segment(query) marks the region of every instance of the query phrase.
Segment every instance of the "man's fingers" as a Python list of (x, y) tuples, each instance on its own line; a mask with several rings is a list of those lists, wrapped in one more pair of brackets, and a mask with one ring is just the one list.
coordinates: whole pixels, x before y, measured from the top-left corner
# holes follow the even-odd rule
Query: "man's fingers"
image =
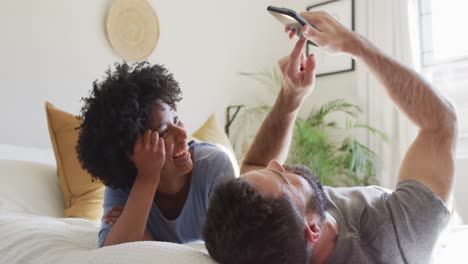
[(289, 57), (287, 56), (285, 57), (284, 57), (278, 61), (278, 65), (282, 73), (283, 72), (284, 72), (287, 65), (287, 64)]
[(296, 44), (290, 56), (289, 61), (289, 65), (288, 69), (290, 74), (295, 74), (299, 70), (300, 62), (301, 57), (303, 53), (303, 50), (307, 41), (307, 39), (303, 37), (301, 37), (299, 41)]
[(300, 68), (299, 71), (304, 71), (306, 62), (306, 58), (304, 54), (305, 53), (302, 53), (301, 58)]
[(304, 78), (303, 80), (304, 84), (308, 85), (312, 84), (312, 83), (314, 80), (316, 72), (316, 62), (315, 55), (313, 54), (309, 54), (307, 58), (305, 63), (304, 72)]
[(304, 37), (311, 40), (315, 43), (319, 42), (317, 40), (317, 39), (321, 33), (316, 29), (312, 27), (305, 25), (302, 29), (303, 38)]
[(307, 22), (317, 29), (320, 28), (324, 21), (325, 21), (328, 19), (328, 15), (326, 12), (322, 11), (313, 11), (309, 12), (301, 12), (300, 14), (303, 18), (307, 20)]
[(296, 30), (295, 28), (285, 27), (285, 32), (288, 33), (288, 38), (291, 39), (295, 36), (293, 35), (296, 35)]

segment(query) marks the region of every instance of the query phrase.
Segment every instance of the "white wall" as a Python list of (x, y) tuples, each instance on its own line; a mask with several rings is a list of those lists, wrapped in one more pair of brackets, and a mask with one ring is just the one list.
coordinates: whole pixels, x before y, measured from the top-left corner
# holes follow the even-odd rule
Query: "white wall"
[[(80, 98), (87, 95), (93, 80), (101, 78), (109, 65), (120, 59), (111, 49), (105, 37), (104, 22), (111, 0), (83, 0), (77, 1), (55, 0), (13, 0), (3, 1), (0, 10), (0, 60), (0, 142), (25, 146), (50, 147), (45, 115), (43, 108), (45, 99), (71, 113), (78, 114), (81, 106)], [(231, 1), (201, 0), (195, 1), (150, 0), (159, 17), (161, 28), (160, 44), (149, 60), (154, 63), (164, 63), (180, 82), (184, 97), (179, 107), (181, 117), (191, 132), (213, 112), (217, 112), (220, 118), (224, 118), (224, 108), (230, 104), (254, 104), (264, 97), (265, 91), (254, 82), (237, 74), (242, 71), (255, 71), (270, 67), (280, 58), (288, 54), (293, 44), (283, 35), (281, 25), (265, 11), (267, 5), (287, 6), (298, 11), (317, 1), (304, 2), (264, 1), (241, 0)], [(316, 88), (301, 113), (306, 114), (313, 106), (335, 98), (344, 98), (360, 104), (356, 82), (356, 74), (353, 72), (318, 78)], [(459, 206), (463, 208), (463, 216), (467, 219), (468, 198), (462, 186), (466, 186), (466, 163), (461, 162), (457, 168), (458, 179), (455, 187)], [(366, 19), (357, 18), (357, 26)]]
[[(50, 147), (44, 109), (44, 101), (48, 100), (60, 108), (78, 115), (81, 105), (80, 98), (88, 95), (93, 80), (102, 78), (107, 67), (120, 59), (112, 50), (105, 37), (104, 22), (111, 0), (85, 0), (75, 1), (53, 0), (17, 0), (2, 2), (0, 13), (1, 66), (0, 71), (0, 120), (1, 124), (0, 143), (42, 147)], [(280, 58), (288, 54), (293, 44), (282, 32), (282, 26), (265, 11), (268, 4), (283, 6), (283, 1), (255, 1), (247, 0), (225, 1), (208, 0), (190, 1), (150, 0), (160, 19), (161, 33), (159, 44), (149, 60), (154, 63), (164, 63), (180, 82), (184, 97), (178, 109), (189, 130), (195, 129), (213, 112), (217, 112), (220, 118), (224, 118), (224, 110), (227, 105), (235, 103), (254, 103), (260, 91), (255, 83), (238, 75), (239, 71), (256, 71), (271, 66)], [(291, 8), (305, 9), (306, 4), (297, 5)], [(343, 83), (350, 84), (345, 73)]]

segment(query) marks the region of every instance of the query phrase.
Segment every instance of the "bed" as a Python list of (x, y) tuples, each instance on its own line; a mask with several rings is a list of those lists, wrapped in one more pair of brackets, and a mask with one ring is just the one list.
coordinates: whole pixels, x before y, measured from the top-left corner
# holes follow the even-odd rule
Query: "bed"
[[(52, 149), (40, 149), (7, 145), (0, 145), (0, 263), (156, 263), (215, 263), (208, 255), (202, 242), (183, 245), (160, 242), (139, 242), (129, 243), (97, 249), (97, 233), (101, 223), (80, 218), (63, 218), (64, 203), (56, 172), (54, 155)], [(451, 225), (442, 236), (433, 256), (433, 263), (467, 263), (468, 225)]]
[(202, 242), (183, 245), (163, 242), (141, 242), (129, 243), (98, 249), (97, 242), (97, 235), (101, 223), (80, 218), (63, 218), (64, 206), (63, 197), (56, 174), (55, 159), (52, 149), (40, 149), (7, 145), (0, 145), (0, 263), (71, 263), (187, 263), (196, 264), (215, 263), (208, 255)]

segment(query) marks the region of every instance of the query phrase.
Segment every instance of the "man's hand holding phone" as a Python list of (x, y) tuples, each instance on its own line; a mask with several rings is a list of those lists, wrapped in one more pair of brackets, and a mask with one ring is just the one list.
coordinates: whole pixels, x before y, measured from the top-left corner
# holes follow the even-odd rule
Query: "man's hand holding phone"
[[(295, 34), (300, 38), (302, 34), (301, 30), (303, 26), (307, 25), (311, 26), (302, 16), (291, 9), (281, 7), (267, 6), (267, 11), (281, 23), (285, 26), (286, 30), (290, 30), (292, 32), (291, 37)], [(308, 39), (308, 44), (315, 46), (317, 46), (316, 44), (309, 40)]]
[(360, 36), (342, 25), (327, 13), (323, 11), (311, 12), (303, 12), (299, 14), (293, 10), (286, 8), (268, 6), (267, 11), (285, 26), (285, 30), (291, 39), (296, 35), (300, 37), (304, 36), (308, 39), (308, 43), (312, 45), (318, 46), (331, 54), (344, 52), (345, 53), (356, 54), (359, 49), (359, 41), (361, 40)]
[[(327, 13), (323, 11), (319, 11), (315, 12), (304, 12), (300, 14), (307, 21), (315, 27), (303, 26), (302, 31), (303, 36), (312, 41), (327, 52), (331, 54), (342, 53), (355, 54), (358, 50), (360, 40), (359, 35), (345, 27)], [(291, 39), (291, 34), (289, 36)]]

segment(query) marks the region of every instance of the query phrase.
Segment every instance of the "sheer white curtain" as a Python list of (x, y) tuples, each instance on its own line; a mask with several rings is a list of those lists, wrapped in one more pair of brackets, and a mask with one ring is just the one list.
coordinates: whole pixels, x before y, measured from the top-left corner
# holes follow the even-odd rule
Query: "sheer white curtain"
[[(394, 188), (400, 165), (406, 151), (417, 133), (417, 129), (397, 107), (391, 100), (382, 86), (370, 73), (364, 65), (358, 63), (357, 70), (358, 93), (365, 103), (367, 118), (368, 123), (387, 134), (389, 141), (385, 142), (378, 138), (368, 135), (368, 145), (381, 157), (381, 168), (377, 173), (381, 185), (388, 188)], [(418, 36), (417, 24), (409, 19), (416, 16), (409, 16), (410, 12), (417, 12), (417, 0), (356, 0), (356, 30), (385, 52), (397, 60), (411, 67), (418, 67), (417, 60), (412, 51), (419, 40), (413, 37)]]

